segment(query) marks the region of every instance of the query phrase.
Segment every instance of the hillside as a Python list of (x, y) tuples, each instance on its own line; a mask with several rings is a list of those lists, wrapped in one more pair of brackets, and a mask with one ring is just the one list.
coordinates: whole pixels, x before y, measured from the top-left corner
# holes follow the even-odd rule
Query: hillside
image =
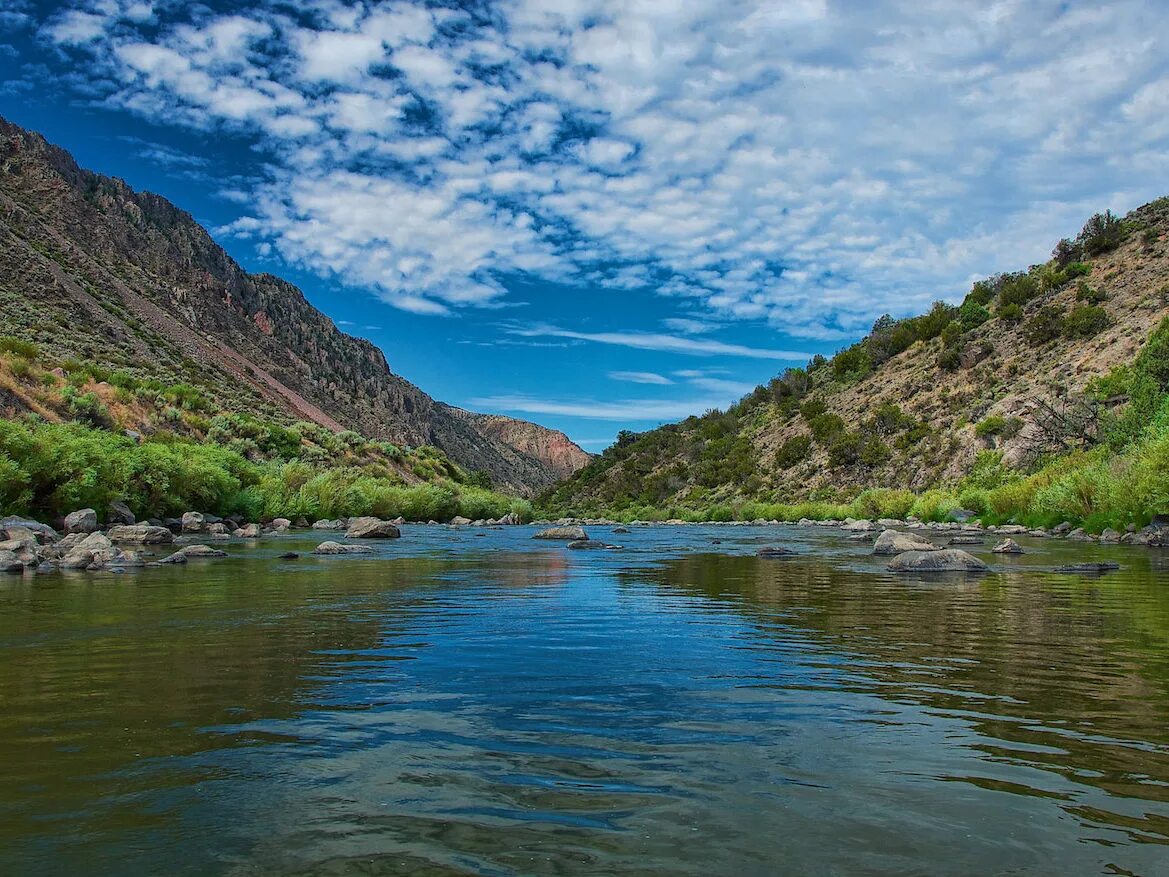
[[(435, 445), (466, 470), (486, 473), (495, 486), (528, 496), (585, 464), (590, 457), (561, 433), (519, 420), (467, 413), (438, 402), (391, 371), (381, 351), (370, 342), (347, 335), (307, 302), (300, 290), (274, 275), (245, 273), (189, 215), (156, 194), (135, 192), (123, 182), (81, 169), (69, 154), (34, 134), (0, 119), (0, 308), (4, 315), (3, 333), (33, 342), (52, 359), (94, 362), (168, 384), (183, 383), (198, 387), (221, 411), (254, 413), (281, 422), (309, 421), (336, 431), (353, 430), (367, 437), (408, 446)], [(10, 415), (22, 410), (17, 397), (2, 402)]]
[(919, 492), (958, 481), (979, 467), (993, 466), (1018, 474), (1035, 471), (1056, 456), (1102, 445), (1128, 399), (1124, 373), (1169, 309), (1169, 200), (1163, 197), (1120, 220), (1108, 214), (1094, 216), (1075, 240), (1060, 241), (1050, 262), (976, 283), (960, 308), (937, 303), (928, 315), (900, 321), (882, 317), (867, 338), (828, 360), (818, 356), (804, 369), (790, 369), (730, 408), (636, 435), (625, 432), (614, 446), (541, 499), (550, 512), (652, 514), (667, 510), (732, 509), (745, 503), (849, 502), (867, 488), (891, 488)]

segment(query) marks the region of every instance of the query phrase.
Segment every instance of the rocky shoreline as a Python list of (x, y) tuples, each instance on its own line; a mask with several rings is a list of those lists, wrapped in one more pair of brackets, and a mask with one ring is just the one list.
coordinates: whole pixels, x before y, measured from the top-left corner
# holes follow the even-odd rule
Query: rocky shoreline
[[(123, 503), (112, 503), (105, 516), (104, 530), (94, 509), (81, 509), (68, 514), (54, 526), (17, 516), (0, 518), (0, 572), (113, 571), (187, 563), (191, 559), (228, 556), (214, 544), (274, 537), (295, 531), (342, 531), (346, 540), (399, 539), (405, 519), (384, 520), (371, 516), (313, 521), (276, 518), (260, 523), (190, 511), (177, 518), (153, 519), (140, 523)], [(622, 547), (589, 537), (584, 526), (609, 527), (615, 533), (629, 533), (631, 527), (676, 526), (789, 526), (838, 530), (851, 541), (872, 543), (872, 555), (890, 557), (889, 570), (899, 572), (961, 571), (984, 572), (991, 568), (960, 547), (985, 544), (989, 537), (998, 537), (991, 553), (1008, 556), (1026, 553), (1013, 536), (1132, 546), (1169, 547), (1169, 519), (1157, 518), (1146, 528), (1090, 534), (1067, 523), (1048, 529), (1011, 524), (986, 526), (960, 512), (955, 521), (925, 522), (914, 519), (865, 519), (777, 521), (765, 520), (696, 523), (676, 519), (660, 522), (634, 521), (627, 524), (604, 518), (542, 520), (531, 522), (540, 528), (532, 538), (565, 542), (570, 549), (618, 549)], [(498, 519), (473, 520), (458, 516), (446, 522), (430, 520), (410, 523), (451, 527), (502, 527), (523, 524), (518, 515), (510, 514)], [(325, 541), (311, 552), (318, 556), (364, 554), (372, 550), (356, 542)], [(794, 552), (776, 548), (759, 551), (762, 557), (792, 556)], [(944, 546), (928, 541), (927, 535), (950, 536)], [(1105, 571), (1102, 564), (1092, 564), (1094, 571)]]

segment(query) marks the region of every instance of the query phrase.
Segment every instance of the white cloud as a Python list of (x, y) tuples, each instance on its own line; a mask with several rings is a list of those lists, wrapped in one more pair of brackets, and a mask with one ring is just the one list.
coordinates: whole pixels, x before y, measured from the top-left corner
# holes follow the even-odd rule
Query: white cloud
[[(764, 320), (795, 335), (825, 340), (854, 337), (882, 312), (917, 313), (938, 296), (956, 297), (973, 276), (1033, 262), (1096, 209), (1122, 209), (1163, 193), (1169, 179), (1169, 126), (1165, 120), (1169, 16), (1143, 0), (1077, 6), (1048, 0), (994, 4), (879, 2), (841, 7), (821, 0), (655, 3), (614, 0), (500, 0), (489, 18), (412, 1), (381, 8), (319, 1), (294, 18), (284, 5), (260, 4), (219, 15), (200, 5), (153, 8), (131, 0), (82, 0), (48, 18), (41, 34), (86, 61), (95, 81), (113, 82), (106, 100), (161, 122), (236, 129), (255, 136), (269, 164), (248, 232), (296, 263), (370, 289), (397, 306), (424, 314), (500, 304), (509, 275), (686, 298), (692, 321), (665, 324), (678, 335), (700, 335), (704, 313), (715, 321)], [(682, 351), (679, 345), (646, 334), (636, 347)]]
[(805, 352), (756, 348), (712, 340), (652, 333), (630, 332), (580, 332), (547, 325), (511, 327), (505, 331), (524, 337), (558, 337), (645, 350), (660, 351), (696, 355), (719, 355), (773, 360), (802, 361), (809, 359), (812, 354)]
[(671, 379), (659, 374), (651, 372), (629, 371), (615, 371), (607, 373), (609, 378), (616, 381), (628, 382), (640, 384), (659, 385), (670, 385), (674, 383)]
[(729, 400), (721, 397), (680, 400), (642, 399), (600, 401), (596, 400), (548, 400), (525, 395), (500, 395), (471, 399), (471, 405), (484, 410), (517, 412), (536, 415), (566, 416), (587, 419), (653, 423), (678, 420), (714, 408), (725, 406)]

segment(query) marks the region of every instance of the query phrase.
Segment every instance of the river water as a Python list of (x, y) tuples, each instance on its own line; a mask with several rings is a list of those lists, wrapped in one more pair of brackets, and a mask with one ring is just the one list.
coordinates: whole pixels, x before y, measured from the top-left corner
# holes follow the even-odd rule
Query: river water
[[(624, 544), (622, 551), (579, 552), (532, 540), (532, 529), (405, 527), (402, 540), (378, 544), (375, 556), (277, 559), (279, 552), (308, 550), (330, 534), (305, 534), (228, 547), (230, 558), (122, 574), (0, 579), (0, 875), (596, 875), (810, 875), (1169, 874), (1169, 551), (1022, 540), (1029, 554), (1003, 559), (975, 547), (997, 570), (982, 578), (899, 579), (840, 532), (780, 527), (653, 527), (619, 535), (591, 527), (592, 536)], [(1087, 559), (1118, 559), (1124, 569), (1101, 577), (1051, 573), (1053, 565)], [(763, 544), (793, 547), (801, 556), (776, 561), (753, 556)]]

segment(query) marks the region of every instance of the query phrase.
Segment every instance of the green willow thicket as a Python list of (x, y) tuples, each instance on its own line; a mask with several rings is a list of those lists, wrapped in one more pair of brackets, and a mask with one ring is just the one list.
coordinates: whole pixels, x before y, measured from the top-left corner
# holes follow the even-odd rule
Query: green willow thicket
[(296, 459), (250, 460), (235, 450), (213, 443), (200, 443), (164, 433), (141, 441), (82, 423), (52, 423), (27, 419), (0, 422), (0, 509), (7, 514), (24, 514), (50, 520), (82, 506), (104, 510), (112, 500), (124, 500), (139, 517), (166, 517), (194, 509), (221, 515), (239, 514), (250, 520), (277, 517), (317, 519), (365, 515), (413, 520), (446, 520), (460, 514), (470, 518), (496, 518), (514, 512), (527, 519), (532, 515), (529, 503), (445, 477), (426, 484), (407, 485), (355, 465), (328, 465)]

